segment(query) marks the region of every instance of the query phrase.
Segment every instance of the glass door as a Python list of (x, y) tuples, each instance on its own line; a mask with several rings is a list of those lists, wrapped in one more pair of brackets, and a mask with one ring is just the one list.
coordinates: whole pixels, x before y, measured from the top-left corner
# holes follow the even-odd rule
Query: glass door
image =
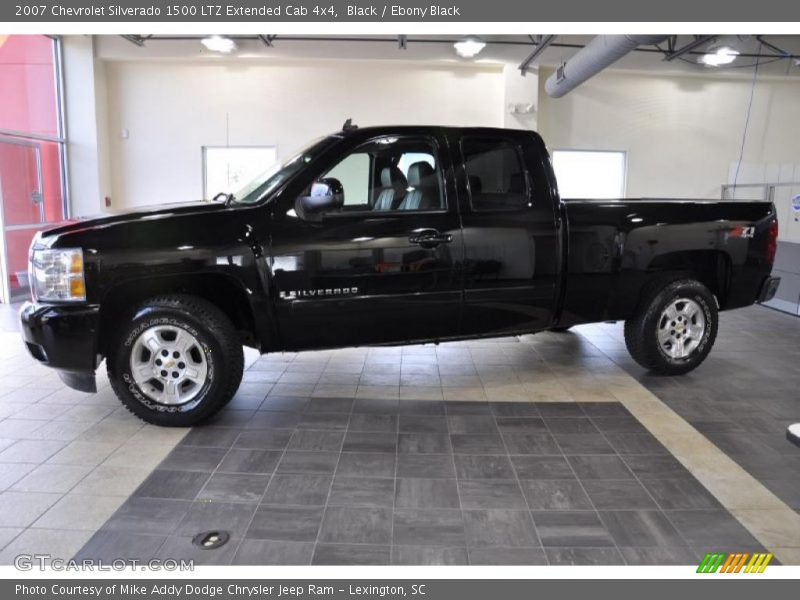
[(27, 269), (29, 246), (34, 236), (48, 220), (45, 208), (45, 200), (43, 187), (42, 156), (41, 144), (35, 141), (0, 138), (0, 219), (2, 223), (2, 266), (3, 284), (2, 289), (4, 302), (19, 300), (29, 295), (29, 285)]

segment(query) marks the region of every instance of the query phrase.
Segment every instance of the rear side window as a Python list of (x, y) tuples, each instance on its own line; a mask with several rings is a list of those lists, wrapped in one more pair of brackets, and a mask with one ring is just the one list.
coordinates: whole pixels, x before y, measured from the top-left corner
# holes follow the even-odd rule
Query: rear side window
[(517, 210), (526, 207), (529, 203), (526, 177), (518, 147), (510, 139), (493, 137), (465, 137), (462, 141), (462, 150), (467, 178), (471, 206), (474, 211)]

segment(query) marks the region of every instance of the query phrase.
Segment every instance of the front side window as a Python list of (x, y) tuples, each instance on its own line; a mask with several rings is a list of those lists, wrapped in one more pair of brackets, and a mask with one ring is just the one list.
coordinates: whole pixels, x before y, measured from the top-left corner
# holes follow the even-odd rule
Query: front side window
[(326, 172), (320, 179), (335, 179), (341, 184), (344, 194), (344, 203), (339, 212), (415, 212), (445, 209), (441, 170), (436, 150), (431, 141), (424, 138), (385, 136), (369, 142), (359, 147)]
[(520, 154), (515, 144), (508, 139), (492, 137), (466, 137), (461, 144), (467, 178), (471, 205), (474, 211), (515, 210), (523, 208), (529, 204), (526, 179)]
[(371, 164), (371, 158), (368, 152), (356, 152), (348, 156), (327, 173), (324, 177), (337, 179), (341, 183), (344, 190), (345, 207), (359, 206), (363, 207), (367, 205), (370, 192), (369, 188)]

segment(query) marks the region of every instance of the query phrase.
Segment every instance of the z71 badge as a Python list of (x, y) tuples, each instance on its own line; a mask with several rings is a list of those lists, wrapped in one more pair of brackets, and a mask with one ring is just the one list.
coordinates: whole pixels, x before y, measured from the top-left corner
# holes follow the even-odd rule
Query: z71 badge
[(279, 292), (280, 299), (292, 300), (302, 298), (317, 298), (347, 295), (353, 295), (358, 294), (358, 287), (348, 287), (344, 288), (329, 288), (321, 289), (299, 290), (288, 290)]
[(729, 233), (730, 237), (753, 238), (755, 234), (755, 226), (736, 226), (731, 229)]

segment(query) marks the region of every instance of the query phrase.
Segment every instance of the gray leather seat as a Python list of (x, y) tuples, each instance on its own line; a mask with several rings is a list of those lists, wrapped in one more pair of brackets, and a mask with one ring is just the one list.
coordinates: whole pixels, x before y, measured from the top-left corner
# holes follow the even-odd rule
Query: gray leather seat
[(405, 196), (397, 210), (427, 210), (441, 208), (440, 196), (438, 190), (438, 184), (434, 168), (427, 162), (421, 161), (411, 165), (408, 170), (408, 184), (411, 189)]
[(404, 174), (396, 167), (387, 167), (381, 170), (381, 191), (376, 199), (373, 210), (380, 211), (384, 211), (395, 210), (404, 197), (408, 185)]

